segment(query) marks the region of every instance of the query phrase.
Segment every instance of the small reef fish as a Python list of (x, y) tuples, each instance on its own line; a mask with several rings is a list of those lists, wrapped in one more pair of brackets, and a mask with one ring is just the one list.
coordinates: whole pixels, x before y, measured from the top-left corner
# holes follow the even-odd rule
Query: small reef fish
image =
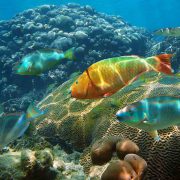
[(158, 35), (167, 36), (172, 36), (176, 37), (180, 36), (180, 27), (175, 27), (177, 28), (165, 28), (154, 31), (154, 34)]
[(140, 101), (127, 106), (117, 112), (116, 115), (118, 121), (126, 124), (130, 126), (138, 128), (143, 130), (147, 132), (156, 140), (160, 140), (160, 138), (157, 131), (158, 130), (170, 127), (171, 126), (180, 124), (180, 97), (159, 96), (161, 97), (156, 97), (144, 99)]
[(36, 118), (38, 118), (47, 113), (46, 109), (45, 111), (42, 111), (38, 109), (38, 108), (33, 105), (30, 105), (27, 110), (26, 113), (18, 113), (4, 114), (1, 116), (0, 117), (0, 148), (2, 148), (4, 147), (14, 140), (22, 136), (29, 126), (30, 122)]
[(161, 72), (168, 74), (172, 74), (172, 70), (170, 62), (171, 54), (162, 54), (160, 55), (154, 56), (146, 58), (141, 58), (137, 56), (124, 56), (118, 57), (102, 60), (92, 65), (81, 74), (78, 78), (72, 85), (70, 89), (71, 96), (75, 98), (82, 99), (92, 99), (105, 97), (109, 96), (113, 94), (125, 86), (136, 80), (139, 76), (146, 72), (152, 71)]
[(57, 50), (52, 49), (48, 49), (38, 50), (23, 57), (21, 61), (13, 68), (14, 73), (21, 75), (39, 75), (52, 68), (60, 64), (62, 60), (66, 59), (70, 59), (71, 60), (75, 59), (74, 54), (74, 48), (72, 48), (63, 53)]

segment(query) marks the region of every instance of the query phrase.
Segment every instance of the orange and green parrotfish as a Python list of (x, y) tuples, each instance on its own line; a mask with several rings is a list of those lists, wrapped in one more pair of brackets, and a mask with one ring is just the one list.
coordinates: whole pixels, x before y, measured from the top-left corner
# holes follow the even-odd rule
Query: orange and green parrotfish
[(23, 75), (39, 75), (50, 69), (51, 69), (58, 65), (65, 59), (74, 59), (74, 48), (72, 48), (63, 53), (57, 50), (51, 49), (46, 49), (38, 50), (34, 52), (29, 54), (22, 58), (22, 59), (13, 69), (16, 74)]
[(80, 99), (92, 99), (105, 97), (109, 96), (113, 94), (125, 86), (136, 80), (139, 76), (146, 72), (152, 71), (153, 70), (157, 72), (161, 72), (167, 74), (172, 74), (172, 70), (170, 62), (171, 54), (162, 54), (160, 55), (154, 56), (146, 58), (142, 58), (137, 56), (124, 56), (106, 59), (100, 61), (93, 64), (81, 74), (78, 78), (72, 85), (70, 89), (71, 95), (72, 97)]

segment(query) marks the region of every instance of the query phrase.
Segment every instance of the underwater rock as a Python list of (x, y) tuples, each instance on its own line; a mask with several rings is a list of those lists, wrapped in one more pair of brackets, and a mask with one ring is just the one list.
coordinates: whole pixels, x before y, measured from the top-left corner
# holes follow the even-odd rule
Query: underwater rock
[[(0, 91), (7, 88), (8, 86), (13, 84), (18, 87), (19, 93), (15, 94), (8, 89), (9, 93), (2, 94), (1, 98), (1, 102), (6, 101), (13, 98), (21, 100), (25, 94), (32, 92), (33, 88), (37, 92), (45, 92), (45, 89), (48, 88), (48, 84), (56, 83), (60, 84), (68, 79), (69, 75), (73, 73), (73, 72), (82, 71), (90, 65), (99, 60), (114, 56), (126, 55), (130, 54), (145, 55), (147, 48), (151, 44), (150, 35), (145, 30), (131, 26), (125, 22), (122, 18), (101, 13), (96, 12), (92, 7), (88, 6), (83, 7), (77, 4), (69, 4), (65, 6), (44, 5), (33, 9), (26, 10), (17, 15), (12, 19), (8, 21), (0, 21), (0, 50), (0, 69), (2, 73), (2, 78), (7, 77), (7, 82), (1, 81)], [(23, 77), (13, 74), (12, 67), (25, 55), (38, 49), (49, 48), (55, 48), (64, 51), (72, 47), (77, 47), (77, 60), (79, 61), (69, 63), (66, 61), (54, 69), (38, 77), (29, 77), (23, 76)], [(16, 105), (16, 110), (21, 110)]]

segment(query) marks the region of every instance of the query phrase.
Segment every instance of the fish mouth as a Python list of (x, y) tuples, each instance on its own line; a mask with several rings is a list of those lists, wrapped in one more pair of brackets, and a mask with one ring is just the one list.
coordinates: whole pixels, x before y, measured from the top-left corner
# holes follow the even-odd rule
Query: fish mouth
[(122, 110), (118, 110), (116, 113), (117, 118), (122, 112)]
[(124, 119), (125, 111), (124, 113), (122, 109), (121, 109), (117, 111), (116, 116), (118, 122), (122, 122), (126, 119)]
[(125, 118), (127, 111), (128, 107), (127, 106), (123, 108), (118, 110), (116, 114), (116, 116), (119, 122), (123, 122), (127, 120), (127, 118)]

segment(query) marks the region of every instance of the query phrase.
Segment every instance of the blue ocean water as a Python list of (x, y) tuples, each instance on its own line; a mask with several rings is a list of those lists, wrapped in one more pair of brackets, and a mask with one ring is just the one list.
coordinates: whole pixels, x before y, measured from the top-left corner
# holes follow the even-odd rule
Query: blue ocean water
[(149, 28), (147, 29), (151, 30), (156, 29), (164, 27), (175, 27), (180, 25), (179, 13), (180, 5), (180, 0), (110, 0), (112, 1), (106, 0), (100, 0), (96, 1), (92, 0), (70, 0), (72, 1), (66, 0), (23, 0), (25, 1), (19, 0), (0, 0), (0, 19), (10, 19), (18, 13), (26, 9), (35, 7), (40, 5), (47, 4), (51, 4), (60, 5), (68, 3), (78, 3), (82, 5), (90, 5), (94, 7), (98, 11), (110, 14), (122, 16), (125, 20), (133, 25)]

